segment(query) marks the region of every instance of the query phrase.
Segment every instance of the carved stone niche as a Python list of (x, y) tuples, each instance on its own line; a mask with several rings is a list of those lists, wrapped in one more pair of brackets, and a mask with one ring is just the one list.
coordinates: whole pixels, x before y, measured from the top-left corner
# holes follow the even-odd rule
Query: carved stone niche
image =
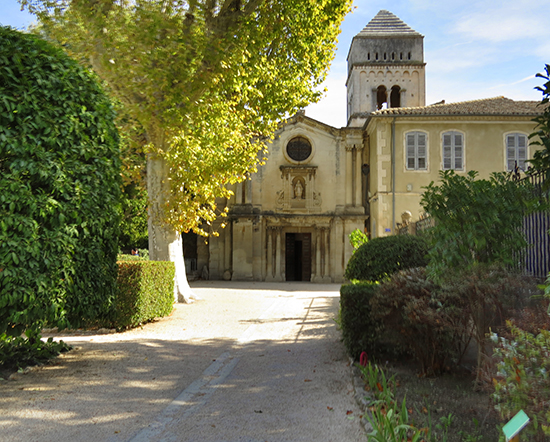
[(277, 192), (277, 210), (285, 212), (304, 212), (308, 213), (321, 211), (321, 198), (320, 193), (316, 191), (315, 181), (317, 166), (280, 166), (282, 182), (282, 189)]

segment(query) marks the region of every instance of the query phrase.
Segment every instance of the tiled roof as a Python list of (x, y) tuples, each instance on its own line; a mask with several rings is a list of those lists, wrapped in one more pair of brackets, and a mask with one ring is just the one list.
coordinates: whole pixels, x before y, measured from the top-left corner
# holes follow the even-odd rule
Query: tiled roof
[(515, 101), (501, 96), (496, 98), (483, 99), (446, 104), (444, 103), (439, 103), (427, 106), (415, 107), (407, 107), (383, 109), (372, 113), (371, 116), (440, 116), (451, 115), (456, 116), (467, 115), (492, 115), (499, 116), (514, 115), (535, 116), (541, 114), (543, 110), (538, 101)]
[(366, 37), (375, 36), (391, 36), (404, 35), (411, 36), (415, 35), (420, 36), (422, 35), (411, 28), (399, 18), (387, 10), (381, 10), (365, 27), (357, 36), (361, 37), (362, 36)]

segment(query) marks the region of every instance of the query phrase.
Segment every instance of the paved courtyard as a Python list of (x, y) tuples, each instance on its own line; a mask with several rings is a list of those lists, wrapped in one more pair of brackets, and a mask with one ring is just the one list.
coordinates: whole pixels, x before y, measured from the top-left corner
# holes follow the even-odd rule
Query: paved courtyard
[(124, 333), (67, 333), (60, 337), (75, 348), (51, 364), (0, 382), (0, 440), (33, 442), (125, 441), (247, 441), (328, 441), (341, 442), (366, 440), (359, 421), (361, 412), (354, 400), (348, 363), (334, 319), (338, 310), (339, 286), (302, 283), (242, 283), (202, 281), (190, 284), (202, 300), (190, 305), (177, 305), (172, 316)]

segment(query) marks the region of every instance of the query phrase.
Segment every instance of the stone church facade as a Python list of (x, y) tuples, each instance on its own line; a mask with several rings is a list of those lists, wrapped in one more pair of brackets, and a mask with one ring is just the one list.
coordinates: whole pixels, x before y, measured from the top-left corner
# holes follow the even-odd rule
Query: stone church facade
[(402, 212), (410, 212), (414, 219), (421, 215), (420, 202), (421, 188), (437, 179), (439, 170), (452, 167), (459, 173), (482, 167), (481, 175), (509, 168), (518, 160), (523, 161), (531, 155), (526, 136), (535, 128), (531, 120), (538, 112), (535, 102), (516, 102), (502, 98), (446, 105), (442, 103), (425, 106), (425, 67), (422, 36), (388, 11), (380, 11), (353, 40), (348, 54), (347, 107), (348, 126), (337, 129), (299, 113), (283, 124), (268, 147), (267, 160), (249, 180), (234, 186), (234, 197), (222, 203), (230, 210), (225, 229), (218, 224), (212, 227), (221, 235), (209, 239), (207, 246), (200, 239), (192, 257), (185, 248), (186, 263), (196, 258), (196, 268), (210, 279), (281, 282), (286, 281), (343, 282), (345, 267), (353, 251), (347, 236), (356, 229), (364, 230), (372, 237), (393, 234)]

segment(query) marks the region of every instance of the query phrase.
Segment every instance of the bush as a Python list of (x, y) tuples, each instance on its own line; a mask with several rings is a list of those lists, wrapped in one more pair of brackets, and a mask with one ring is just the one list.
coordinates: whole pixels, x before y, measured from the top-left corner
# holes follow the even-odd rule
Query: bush
[(168, 316), (172, 311), (174, 299), (173, 293), (175, 270), (174, 263), (166, 261), (133, 260), (119, 262), (118, 283), (118, 294), (116, 304), (116, 315), (114, 326), (118, 329), (129, 328), (150, 321), (158, 317)]
[(400, 235), (375, 238), (360, 246), (351, 257), (346, 268), (345, 277), (349, 280), (380, 281), (390, 276), (394, 273), (400, 270), (416, 267), (425, 267), (428, 263), (427, 258), (428, 248), (426, 240), (422, 237), (407, 235)]
[(36, 342), (44, 322), (63, 328), (110, 317), (116, 289), (116, 254), (118, 249), (120, 182), (120, 164), (117, 132), (113, 122), (113, 109), (94, 76), (58, 49), (36, 37), (0, 26), (0, 337), (19, 337), (23, 331)]
[(371, 313), (370, 300), (378, 290), (378, 284), (369, 282), (357, 282), (349, 284), (343, 285), (340, 290), (340, 324), (342, 331), (344, 344), (350, 356), (358, 360), (361, 352), (365, 351), (370, 354), (377, 351), (377, 333), (378, 325), (372, 320)]
[(518, 259), (527, 244), (521, 227), (525, 216), (537, 207), (530, 203), (532, 185), (525, 181), (516, 182), (509, 179), (506, 173), (493, 173), (489, 179), (477, 179), (478, 172), (471, 171), (464, 175), (450, 171), (440, 171), (441, 184), (437, 185), (433, 182), (425, 188), (421, 202), (422, 206), (435, 222), (435, 226), (428, 231), (431, 243), (429, 269), (432, 275), (443, 279), (450, 269), (468, 269), (479, 264), (517, 265)]
[(452, 360), (457, 364), (468, 344), (468, 319), (463, 316), (463, 300), (454, 292), (443, 291), (440, 287), (427, 279), (426, 268), (415, 268), (396, 273), (388, 280), (381, 283), (379, 289), (370, 300), (372, 318), (381, 325), (379, 332), (381, 343), (398, 351), (413, 355), (421, 365), (423, 374), (438, 374), (447, 368)]
[(530, 334), (508, 323), (508, 328), (514, 340), (499, 338), (496, 334), (492, 335), (493, 342), (497, 345), (493, 354), (498, 360), (498, 372), (493, 380), (494, 390), (492, 398), (496, 409), (504, 420), (511, 419), (519, 410), (523, 409), (531, 419), (532, 423), (526, 428), (527, 434), (536, 435), (536, 440), (543, 440), (550, 435), (550, 331), (543, 330), (537, 335)]

